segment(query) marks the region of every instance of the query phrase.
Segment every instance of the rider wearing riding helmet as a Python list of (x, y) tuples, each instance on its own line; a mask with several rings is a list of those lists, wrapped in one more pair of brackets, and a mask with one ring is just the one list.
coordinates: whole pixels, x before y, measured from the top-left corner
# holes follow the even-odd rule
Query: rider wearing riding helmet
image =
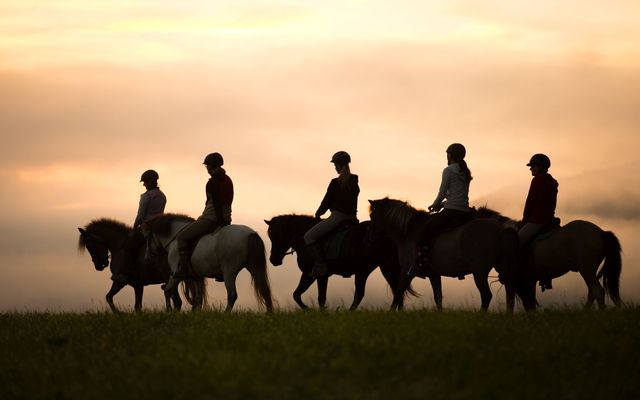
[[(131, 278), (135, 273), (136, 257), (140, 248), (146, 241), (148, 235), (147, 228), (147, 223), (153, 219), (163, 214), (166, 204), (166, 197), (163, 192), (159, 189), (158, 184), (159, 174), (154, 170), (147, 170), (141, 175), (140, 182), (142, 182), (146, 190), (140, 197), (138, 209), (129, 238), (124, 249), (124, 264), (121, 273), (114, 274), (112, 279), (121, 281), (125, 283), (131, 283)], [(150, 259), (145, 253), (145, 260)], [(112, 260), (117, 264), (118, 260)]]
[(305, 233), (304, 238), (307, 248), (314, 259), (315, 264), (312, 273), (312, 277), (319, 277), (328, 275), (328, 271), (321, 245), (317, 242), (319, 238), (332, 231), (340, 225), (349, 220), (357, 220), (357, 203), (358, 195), (360, 191), (358, 183), (358, 176), (351, 173), (349, 165), (351, 161), (350, 155), (344, 151), (338, 151), (333, 156), (330, 162), (334, 164), (335, 169), (339, 176), (331, 180), (326, 193), (318, 209), (315, 214), (315, 218), (320, 218), (327, 210), (331, 211), (330, 217), (319, 222)]
[(222, 167), (224, 163), (222, 155), (216, 152), (207, 155), (203, 163), (211, 177), (206, 185), (206, 201), (204, 211), (200, 217), (189, 225), (178, 234), (176, 238), (178, 244), (179, 258), (178, 270), (174, 274), (173, 278), (179, 279), (183, 279), (189, 276), (191, 269), (191, 256), (192, 250), (199, 238), (208, 233), (215, 231), (217, 228), (231, 224), (231, 207), (234, 195), (233, 186), (233, 182)]
[(437, 197), (432, 204), (428, 207), (429, 211), (434, 212), (420, 230), (418, 234), (419, 241), (423, 246), (423, 251), (428, 250), (428, 246), (435, 235), (446, 228), (458, 225), (467, 221), (470, 217), (469, 200), (469, 189), (470, 183), (473, 178), (465, 160), (466, 150), (462, 144), (454, 143), (449, 146), (446, 151), (448, 166), (443, 170), (441, 183)]
[(152, 219), (163, 214), (166, 204), (166, 197), (163, 192), (159, 189), (158, 184), (159, 174), (154, 170), (147, 170), (142, 175), (140, 180), (143, 184), (147, 191), (140, 196), (138, 211), (133, 226), (134, 229), (142, 228), (144, 225)]
[(555, 218), (555, 210), (557, 202), (558, 182), (548, 173), (551, 163), (549, 157), (543, 154), (534, 154), (527, 165), (529, 166), (533, 177), (524, 208), (522, 224), (518, 233), (521, 245), (524, 246), (540, 232), (545, 226), (551, 224)]

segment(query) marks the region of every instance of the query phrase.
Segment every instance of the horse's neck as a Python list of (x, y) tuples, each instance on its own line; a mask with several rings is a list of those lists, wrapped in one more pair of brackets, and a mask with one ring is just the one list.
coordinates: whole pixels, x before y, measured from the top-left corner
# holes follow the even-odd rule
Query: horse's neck
[[(167, 233), (159, 234), (156, 231), (151, 233), (161, 242), (162, 246), (166, 248), (168, 246), (173, 242), (174, 242), (178, 234), (184, 230), (192, 222), (172, 222), (170, 230)], [(200, 236), (201, 237), (211, 232), (208, 232)]]
[(120, 232), (107, 230), (102, 230), (95, 234), (100, 237), (104, 242), (111, 253), (118, 251), (125, 243), (127, 239), (128, 235)]
[(305, 233), (315, 225), (316, 220), (308, 220), (305, 218), (301, 218), (295, 225), (291, 230), (293, 234), (292, 239), (291, 248), (298, 252), (302, 250), (306, 245), (304, 239)]

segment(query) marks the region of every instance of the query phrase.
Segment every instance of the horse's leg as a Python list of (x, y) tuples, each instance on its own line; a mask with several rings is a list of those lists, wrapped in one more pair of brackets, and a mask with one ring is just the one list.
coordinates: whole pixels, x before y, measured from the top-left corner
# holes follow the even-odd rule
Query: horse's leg
[(441, 275), (434, 275), (432, 276), (428, 276), (432, 287), (434, 299), (438, 312), (442, 310), (442, 298), (443, 300), (442, 292)]
[(119, 312), (113, 301), (114, 296), (124, 287), (127, 285), (123, 283), (118, 281), (112, 281), (112, 286), (110, 290), (107, 294), (106, 296), (106, 300), (112, 312), (116, 313)]
[(480, 292), (481, 298), (481, 307), (482, 311), (487, 311), (492, 298), (492, 295), (488, 281), (488, 273), (481, 273), (477, 272), (473, 274), (475, 283), (477, 287)]
[(581, 269), (580, 273), (587, 286), (588, 290), (588, 294), (587, 301), (585, 305), (585, 309), (590, 309), (595, 299), (597, 301), (599, 309), (605, 309), (605, 292), (598, 280), (594, 271), (587, 272)]
[(166, 312), (170, 312), (172, 309), (171, 300), (171, 296), (170, 294), (163, 291), (164, 296), (165, 300), (165, 310)]
[(229, 277), (225, 276), (224, 278), (224, 282), (227, 292), (227, 305), (225, 311), (227, 313), (231, 311), (238, 297), (236, 289), (236, 284), (237, 270), (235, 273), (231, 273)]
[(367, 282), (368, 277), (372, 271), (371, 270), (355, 274), (355, 289), (353, 301), (350, 307), (350, 311), (355, 311), (358, 307), (362, 300), (365, 294), (366, 280)]
[(394, 270), (385, 266), (381, 265), (380, 270), (383, 276), (391, 289), (393, 293), (393, 297), (391, 306), (389, 310), (402, 309), (403, 305), (404, 296), (398, 300), (395, 293), (398, 285), (398, 278), (399, 270)]
[(299, 283), (297, 287), (294, 291), (293, 296), (294, 301), (296, 302), (301, 309), (308, 309), (308, 306), (303, 302), (301, 297), (308, 289), (312, 285), (315, 280), (309, 276), (305, 273), (302, 273)]
[(327, 288), (328, 284), (328, 276), (325, 276), (317, 278), (318, 296), (318, 303), (320, 308), (323, 309), (326, 307)]
[(135, 301), (134, 309), (136, 312), (140, 312), (142, 308), (142, 300), (144, 288), (144, 286), (140, 285), (136, 285), (135, 287), (134, 285)]
[(505, 284), (506, 296), (506, 302), (507, 312), (509, 313), (513, 313), (515, 306), (515, 288), (510, 284), (506, 285)]
[(181, 309), (182, 304), (183, 304), (177, 288), (176, 289), (176, 290), (171, 293), (170, 296), (173, 301), (173, 307), (176, 311), (180, 311)]

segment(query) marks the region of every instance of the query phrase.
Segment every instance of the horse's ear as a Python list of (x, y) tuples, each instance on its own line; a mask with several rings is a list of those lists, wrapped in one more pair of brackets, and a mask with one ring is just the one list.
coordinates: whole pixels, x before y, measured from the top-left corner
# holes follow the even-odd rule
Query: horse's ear
[(86, 235), (87, 233), (84, 229), (79, 227), (78, 229), (79, 231), (82, 235)]
[(264, 220), (264, 222), (268, 225), (272, 224), (271, 223), (271, 221), (269, 220)]

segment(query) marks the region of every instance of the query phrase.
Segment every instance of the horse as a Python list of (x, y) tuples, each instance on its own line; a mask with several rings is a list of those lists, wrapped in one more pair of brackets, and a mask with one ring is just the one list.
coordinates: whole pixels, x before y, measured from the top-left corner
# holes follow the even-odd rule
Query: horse
[[(535, 300), (515, 284), (511, 284), (518, 275), (517, 266), (518, 237), (515, 229), (505, 228), (498, 220), (486, 219), (472, 219), (463, 225), (437, 235), (431, 243), (430, 258), (430, 267), (427, 275), (433, 288), (434, 300), (438, 310), (442, 310), (442, 293), (441, 280), (442, 276), (464, 279), (465, 275), (472, 274), (481, 298), (481, 310), (486, 311), (491, 303), (492, 295), (488, 282), (489, 271), (494, 268), (498, 271), (501, 281), (506, 283), (507, 292), (513, 293), (517, 290), (527, 310), (533, 309)], [(418, 210), (403, 201), (387, 198), (376, 200), (369, 200), (372, 226), (375, 232), (384, 232), (390, 236), (397, 246), (399, 260), (402, 270), (403, 278), (397, 290), (401, 293), (416, 274), (416, 265), (418, 258), (418, 232), (430, 216), (426, 211)], [(515, 304), (507, 302), (507, 311), (512, 311)]]
[[(238, 296), (236, 289), (236, 277), (244, 267), (250, 272), (255, 293), (260, 303), (266, 307), (270, 313), (273, 309), (273, 302), (266, 267), (266, 260), (264, 243), (257, 232), (247, 226), (232, 224), (205, 235), (197, 242), (191, 257), (192, 268), (196, 276), (223, 279), (227, 292), (227, 304), (225, 312), (231, 312)], [(177, 271), (179, 258), (176, 236), (195, 219), (179, 214), (166, 214), (153, 220), (150, 224), (151, 240), (154, 246), (162, 248), (167, 252), (169, 266), (172, 272)], [(195, 307), (199, 309), (206, 298), (206, 293), (196, 290)], [(177, 280), (172, 277), (167, 284), (168, 289), (175, 286)]]
[[(621, 254), (622, 250), (619, 240), (613, 232), (605, 231), (595, 224), (584, 220), (574, 220), (551, 232), (540, 235), (532, 241), (531, 245), (523, 248), (521, 258), (523, 264), (527, 266), (524, 285), (524, 289), (536, 297), (536, 283), (540, 281), (544, 282), (564, 275), (571, 271), (580, 273), (588, 289), (587, 298), (584, 308), (591, 308), (595, 300), (601, 310), (605, 308), (605, 294), (609, 295), (615, 306), (621, 306), (621, 300), (619, 290), (619, 281), (622, 268)], [(480, 215), (500, 221), (505, 225), (516, 226), (521, 222), (508, 218), (490, 209), (482, 208), (478, 210)]]
[[(373, 243), (366, 243), (369, 221), (356, 224), (347, 236), (348, 244), (348, 249), (345, 256), (337, 260), (327, 260), (330, 274), (340, 275), (344, 277), (355, 275), (355, 289), (353, 301), (350, 307), (351, 311), (356, 310), (364, 297), (366, 282), (370, 274), (379, 266), (384, 277), (393, 290), (398, 285), (400, 276), (400, 269), (394, 247), (389, 239), (378, 239)], [(265, 221), (268, 226), (268, 235), (271, 241), (270, 262), (275, 266), (282, 265), (284, 258), (287, 254), (297, 253), (297, 264), (302, 273), (298, 285), (293, 294), (294, 301), (302, 310), (309, 307), (302, 301), (302, 296), (306, 291), (316, 280), (311, 273), (314, 263), (311, 254), (307, 251), (303, 236), (319, 220), (311, 216), (290, 214), (277, 216)], [(320, 307), (325, 308), (328, 276), (317, 278), (318, 294), (318, 303)], [(398, 298), (394, 297), (393, 307), (403, 308), (404, 295)], [(408, 293), (417, 296), (412, 288), (408, 288)], [(289, 248), (294, 250), (289, 253)]]
[[(78, 242), (78, 249), (81, 253), (86, 249), (90, 254), (96, 270), (101, 272), (109, 266), (113, 275), (119, 274), (124, 266), (122, 262), (114, 262), (125, 256), (124, 248), (133, 229), (122, 222), (106, 218), (100, 218), (92, 221), (83, 228), (78, 228), (80, 234)], [(140, 311), (142, 307), (142, 299), (144, 287), (148, 285), (164, 284), (169, 276), (169, 270), (167, 266), (157, 265), (153, 266), (144, 262), (144, 249), (141, 249), (136, 258), (136, 267), (140, 277), (129, 284), (134, 288), (135, 298), (134, 310)], [(119, 311), (113, 301), (114, 296), (128, 284), (114, 279), (111, 288), (105, 297), (110, 308), (114, 313)], [(183, 303), (177, 291), (165, 293), (165, 302), (166, 310), (170, 312), (174, 308), (179, 311)], [(185, 294), (192, 293), (194, 289), (193, 282), (186, 282)], [(188, 301), (191, 296), (187, 295)]]

